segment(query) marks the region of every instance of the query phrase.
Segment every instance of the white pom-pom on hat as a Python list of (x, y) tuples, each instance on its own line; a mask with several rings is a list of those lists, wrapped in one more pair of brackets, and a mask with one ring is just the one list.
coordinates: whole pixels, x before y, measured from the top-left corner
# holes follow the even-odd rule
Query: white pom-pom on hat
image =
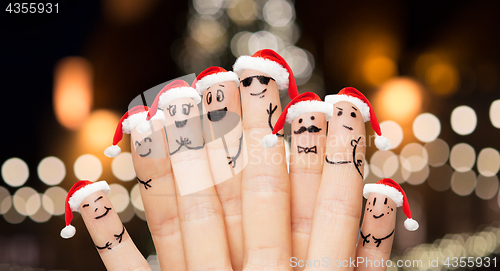
[(113, 145), (105, 149), (104, 153), (107, 157), (111, 157), (112, 158), (117, 156), (121, 153), (121, 149), (120, 147), (116, 145)]
[(267, 148), (271, 148), (275, 146), (276, 146), (277, 142), (278, 142), (278, 138), (276, 134), (268, 134), (261, 140), (261, 144), (265, 147)]
[(383, 151), (388, 150), (389, 150), (391, 146), (391, 142), (387, 138), (383, 136), (379, 136), (377, 135), (375, 139), (375, 144), (378, 149)]
[(61, 237), (67, 239), (71, 238), (75, 235), (76, 231), (76, 228), (70, 224), (62, 229), (60, 233)]
[(405, 228), (409, 231), (414, 231), (418, 229), (419, 227), (419, 225), (417, 221), (413, 219), (409, 218), (407, 218), (404, 223)]

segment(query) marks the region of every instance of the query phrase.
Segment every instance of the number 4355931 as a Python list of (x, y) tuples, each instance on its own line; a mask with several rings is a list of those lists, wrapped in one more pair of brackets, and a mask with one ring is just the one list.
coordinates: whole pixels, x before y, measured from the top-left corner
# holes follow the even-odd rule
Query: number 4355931
[(40, 14), (45, 13), (58, 13), (59, 5), (58, 3), (9, 3), (5, 11), (16, 14), (21, 13), (25, 14), (30, 13), (34, 14), (36, 13)]

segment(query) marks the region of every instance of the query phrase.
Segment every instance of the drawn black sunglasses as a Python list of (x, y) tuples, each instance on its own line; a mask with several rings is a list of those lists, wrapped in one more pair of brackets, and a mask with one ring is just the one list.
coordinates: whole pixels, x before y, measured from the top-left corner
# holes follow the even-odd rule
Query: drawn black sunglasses
[(250, 76), (240, 81), (243, 85), (245, 87), (249, 87), (251, 84), (253, 80), (253, 78), (257, 78), (261, 84), (265, 85), (269, 85), (268, 84), (270, 80), (276, 81), (273, 78), (265, 76), (259, 75), (255, 76)]

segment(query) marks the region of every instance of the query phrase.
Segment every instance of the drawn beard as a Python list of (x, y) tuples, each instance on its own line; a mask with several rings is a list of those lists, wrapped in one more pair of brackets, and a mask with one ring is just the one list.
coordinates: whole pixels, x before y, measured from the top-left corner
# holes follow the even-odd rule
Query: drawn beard
[(301, 134), (307, 131), (311, 133), (316, 133), (323, 130), (313, 125), (310, 126), (306, 128), (305, 126), (300, 127), (298, 130), (294, 131), (294, 134)]
[(212, 122), (216, 122), (219, 121), (225, 117), (227, 112), (227, 107), (223, 107), (225, 108), (217, 110), (209, 111), (207, 114), (208, 119)]

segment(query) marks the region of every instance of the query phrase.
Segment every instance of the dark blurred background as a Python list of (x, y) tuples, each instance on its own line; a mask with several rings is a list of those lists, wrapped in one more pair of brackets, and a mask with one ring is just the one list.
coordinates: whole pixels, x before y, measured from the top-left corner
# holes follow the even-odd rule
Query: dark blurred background
[[(60, 1), (58, 13), (25, 14), (6, 11), (10, 2), (4, 1), (0, 10), (2, 83), (2, 132), (0, 199), (0, 270), (105, 270), (79, 215), (73, 219), (78, 234), (70, 240), (60, 239), (59, 232), (64, 227), (63, 204), (67, 191), (78, 179), (107, 180), (112, 186), (111, 198), (129, 233), (154, 270), (159, 270), (136, 182), (126, 136), (122, 142), (123, 154), (114, 159), (104, 157), (103, 151), (111, 142), (116, 125), (132, 99), (154, 86), (183, 75), (200, 72), (209, 66), (218, 65), (230, 70), (237, 57), (269, 47), (280, 53), (292, 67), (301, 92), (312, 91), (322, 96), (337, 93), (342, 87), (353, 86), (363, 92), (373, 104), (385, 136), (392, 140), (393, 150), (382, 152), (371, 146), (367, 151), (366, 182), (375, 182), (384, 177), (390, 177), (401, 183), (409, 198), (413, 216), (422, 227), (414, 233), (403, 228), (404, 214), (398, 215), (392, 260), (440, 259), (440, 265), (433, 270), (449, 270), (441, 260), (447, 257), (497, 257), (500, 250), (500, 203), (498, 173), (500, 166), (500, 27), (498, 1), (362, 1), (210, 0), (172, 1), (148, 0)], [(289, 101), (287, 95), (282, 95), (283, 106)], [(367, 133), (373, 132), (367, 123)]]

